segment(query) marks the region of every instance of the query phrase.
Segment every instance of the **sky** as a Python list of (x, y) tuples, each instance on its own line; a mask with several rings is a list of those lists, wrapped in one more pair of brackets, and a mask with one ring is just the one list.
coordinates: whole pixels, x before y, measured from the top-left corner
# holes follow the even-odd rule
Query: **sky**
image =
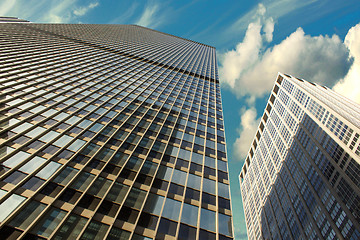
[(247, 239), (245, 221), (242, 206), (238, 176), (256, 131), (278, 72), (285, 73), (327, 86), (359, 103), (360, 103), (360, 1), (356, 0), (241, 0), (180, 0), (134, 0), (130, 1), (120, 0), (0, 0), (0, 16), (13, 16), (39, 23), (86, 23), (109, 24), (135, 24), (203, 43), (216, 47), (219, 68), (228, 155), (235, 235), (236, 240)]

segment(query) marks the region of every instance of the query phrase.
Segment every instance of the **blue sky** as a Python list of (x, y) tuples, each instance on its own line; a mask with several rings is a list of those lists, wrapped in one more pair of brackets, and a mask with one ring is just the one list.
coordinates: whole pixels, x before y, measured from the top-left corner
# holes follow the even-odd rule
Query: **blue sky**
[(278, 72), (283, 72), (328, 86), (360, 103), (360, 2), (356, 0), (267, 0), (260, 1), (230, 0), (159, 1), (155, 0), (112, 1), (108, 0), (1, 0), (0, 5), (0, 16), (14, 16), (36, 22), (71, 23), (134, 24), (140, 25), (214, 46), (217, 50), (222, 91), (230, 174), (235, 232), (236, 239), (246, 239), (246, 229), (241, 202), (238, 175), (266, 104), (269, 93)]

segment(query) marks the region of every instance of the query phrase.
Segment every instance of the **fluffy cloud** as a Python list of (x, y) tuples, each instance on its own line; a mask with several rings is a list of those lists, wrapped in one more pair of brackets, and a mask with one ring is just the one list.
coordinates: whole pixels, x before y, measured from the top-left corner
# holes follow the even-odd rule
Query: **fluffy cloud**
[(258, 9), (254, 17), (256, 20), (248, 25), (246, 33), (244, 38), (242, 42), (238, 43), (235, 50), (228, 51), (220, 57), (222, 66), (220, 70), (221, 79), (226, 83), (233, 89), (236, 89), (238, 84), (239, 78), (250, 69), (254, 67), (259, 60), (259, 58), (264, 41), (272, 41), (272, 35), (274, 28), (274, 22), (272, 18), (265, 19), (266, 8), (262, 4), (258, 4)]
[(342, 79), (334, 86), (333, 90), (347, 97), (360, 104), (360, 89), (359, 85), (360, 77), (360, 45), (359, 41), (360, 37), (360, 23), (351, 28), (348, 32), (345, 38), (345, 44), (349, 50), (352, 57), (355, 60), (346, 76)]
[(237, 96), (252, 96), (261, 97), (268, 93), (273, 85), (278, 72), (283, 72), (325, 85), (331, 87), (340, 79), (346, 75), (352, 63), (352, 59), (349, 56), (349, 51), (345, 45), (337, 35), (329, 36), (317, 36), (313, 37), (305, 34), (302, 28), (299, 28), (280, 43), (272, 47), (266, 48), (267, 42), (272, 42), (272, 35), (274, 28), (274, 21), (270, 18), (264, 20), (264, 10), (259, 11), (259, 18), (248, 26), (245, 36), (242, 42), (238, 43), (235, 50), (228, 51), (222, 55), (220, 65), (220, 79), (231, 88)]
[(259, 124), (260, 120), (260, 118), (256, 119), (257, 114), (256, 109), (252, 107), (253, 108), (247, 109), (245, 112), (244, 110), (241, 119), (239, 133), (240, 137), (236, 139), (235, 143), (234, 144), (235, 154), (238, 159), (241, 160), (246, 157), (247, 154)]
[(260, 5), (253, 22), (249, 24), (243, 40), (237, 44), (235, 49), (220, 55), (220, 78), (223, 84), (230, 88), (237, 96), (245, 99), (248, 108), (241, 111), (241, 122), (238, 130), (239, 136), (234, 143), (235, 157), (241, 160), (245, 158), (256, 132), (260, 120), (254, 107), (257, 99), (262, 98), (270, 92), (278, 72), (282, 72), (327, 86), (359, 103), (360, 103), (360, 88), (358, 87), (360, 78), (360, 24), (351, 28), (345, 38), (344, 42), (336, 35), (331, 36), (325, 35), (314, 36), (306, 35), (303, 29), (299, 28), (278, 44), (268, 48), (273, 39), (274, 23), (273, 18), (265, 18), (266, 12), (264, 6)]

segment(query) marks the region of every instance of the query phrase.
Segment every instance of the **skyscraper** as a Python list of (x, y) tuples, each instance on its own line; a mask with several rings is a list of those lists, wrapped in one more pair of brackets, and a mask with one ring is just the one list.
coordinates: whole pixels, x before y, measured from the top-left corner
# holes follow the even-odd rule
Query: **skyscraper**
[(49, 239), (232, 239), (232, 223), (223, 119), (215, 49), (206, 45), (134, 25), (44, 24), (7, 22), (0, 24), (0, 87), (1, 91), (0, 190), (0, 238)]
[(360, 106), (353, 102), (325, 87), (283, 74), (279, 73), (254, 139), (240, 174), (240, 184), (249, 239), (360, 239), (360, 147), (359, 143), (360, 125)]

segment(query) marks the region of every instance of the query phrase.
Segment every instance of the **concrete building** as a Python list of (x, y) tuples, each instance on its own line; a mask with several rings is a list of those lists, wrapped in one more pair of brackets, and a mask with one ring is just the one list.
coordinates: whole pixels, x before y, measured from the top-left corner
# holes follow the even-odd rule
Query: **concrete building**
[(134, 25), (59, 24), (11, 23), (12, 19), (8, 18), (6, 23), (0, 23), (0, 120), (0, 235), (2, 239), (200, 239), (232, 239), (233, 235), (223, 118), (215, 49), (210, 46)]
[(254, 139), (239, 177), (249, 239), (360, 239), (360, 148), (359, 144), (360, 124), (360, 106), (344, 97), (325, 87), (283, 74), (279, 73)]

